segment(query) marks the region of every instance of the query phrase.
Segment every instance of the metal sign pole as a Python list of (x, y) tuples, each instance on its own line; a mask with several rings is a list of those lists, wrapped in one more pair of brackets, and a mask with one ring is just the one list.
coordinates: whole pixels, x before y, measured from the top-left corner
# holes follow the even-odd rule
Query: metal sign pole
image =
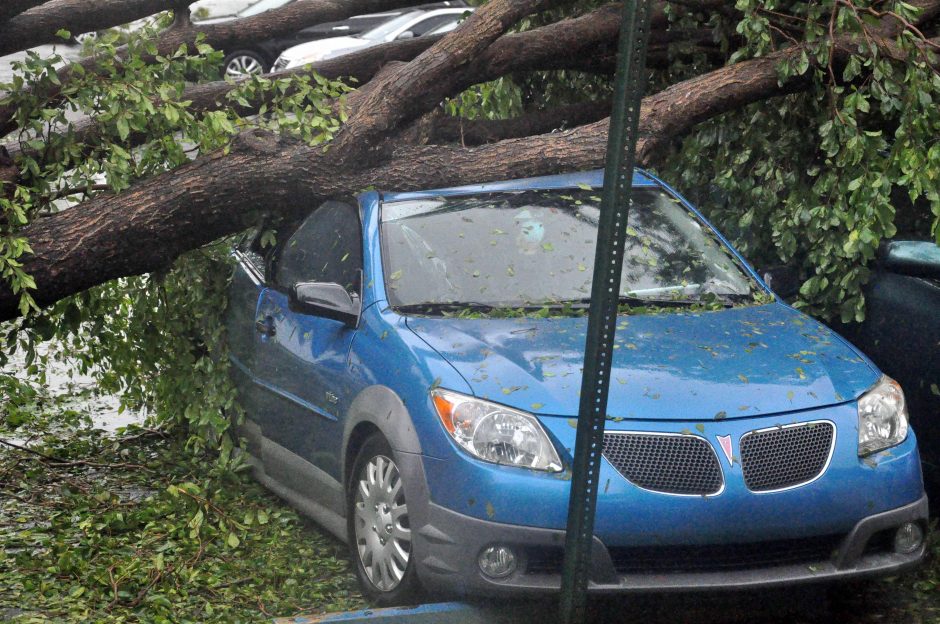
[(641, 100), (645, 89), (645, 62), (652, 4), (651, 0), (625, 0), (623, 9), (617, 75), (610, 129), (601, 214), (599, 223), (576, 439), (573, 461), (561, 595), (561, 624), (573, 624), (584, 621), (591, 558), (597, 490), (607, 408), (610, 372), (617, 318), (626, 231), (631, 195)]

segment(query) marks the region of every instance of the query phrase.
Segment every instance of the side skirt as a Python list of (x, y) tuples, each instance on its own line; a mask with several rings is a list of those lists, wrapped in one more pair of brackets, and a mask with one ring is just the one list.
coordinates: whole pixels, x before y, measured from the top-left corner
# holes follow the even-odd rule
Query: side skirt
[(248, 461), (252, 466), (255, 479), (304, 515), (310, 518), (345, 543), (347, 538), (347, 524), (345, 516), (345, 496), (342, 487), (334, 478), (294, 453), (263, 436), (256, 424), (246, 420), (241, 432), (248, 440)]

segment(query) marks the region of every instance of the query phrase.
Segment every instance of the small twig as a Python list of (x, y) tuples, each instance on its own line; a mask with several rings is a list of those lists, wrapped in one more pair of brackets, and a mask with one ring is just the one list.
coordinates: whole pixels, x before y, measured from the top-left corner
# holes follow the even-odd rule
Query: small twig
[(227, 522), (238, 528), (242, 529), (246, 528), (243, 525), (233, 520), (220, 508), (213, 503), (209, 499), (191, 493), (182, 488), (178, 488), (179, 492), (187, 496), (197, 503), (211, 509)]
[(94, 462), (83, 460), (65, 460), (61, 458), (43, 453), (8, 441), (0, 438), (0, 444), (31, 454), (49, 462), (53, 465), (66, 467), (73, 466), (83, 466), (97, 468), (132, 468), (150, 471), (146, 466), (130, 463), (106, 463)]
[(794, 45), (799, 45), (799, 41), (794, 37), (782, 29), (776, 26), (772, 23), (768, 22), (769, 28), (778, 33), (786, 39), (790, 41)]
[(106, 608), (108, 611), (112, 610), (119, 600), (118, 591), (118, 584), (114, 577), (114, 567), (113, 563), (108, 569), (108, 573), (109, 581), (112, 591), (113, 597), (112, 601), (108, 604)]
[(51, 202), (69, 196), (82, 194), (87, 195), (92, 191), (104, 191), (112, 189), (108, 184), (94, 184), (84, 186), (64, 188), (43, 197), (44, 201)]
[(170, 574), (173, 570), (174, 566), (170, 565), (162, 571), (158, 571), (154, 577), (146, 586), (142, 588), (131, 602), (127, 604), (127, 608), (132, 609), (138, 606), (143, 600), (152, 588), (162, 579), (165, 574)]
[(116, 439), (117, 442), (128, 442), (147, 437), (157, 437), (166, 438), (170, 436), (166, 432), (154, 429), (139, 427), (142, 431), (141, 433), (121, 437)]
[(6, 490), (2, 490), (4, 491), (3, 497), (8, 497), (16, 500), (24, 504), (35, 504), (31, 500), (25, 499), (22, 497)]

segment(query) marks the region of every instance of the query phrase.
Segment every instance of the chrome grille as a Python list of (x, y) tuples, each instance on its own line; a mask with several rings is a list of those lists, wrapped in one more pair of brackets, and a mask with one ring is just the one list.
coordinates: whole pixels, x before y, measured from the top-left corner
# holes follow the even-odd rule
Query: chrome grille
[(835, 440), (835, 428), (831, 422), (815, 422), (750, 432), (741, 437), (741, 459), (744, 478), (748, 489), (755, 492), (767, 492), (797, 486), (816, 479), (827, 466)]
[(604, 434), (604, 456), (627, 480), (644, 489), (663, 493), (689, 495), (716, 495), (723, 488), (723, 477), (718, 459), (712, 446), (705, 439), (692, 435), (671, 435), (613, 432)]

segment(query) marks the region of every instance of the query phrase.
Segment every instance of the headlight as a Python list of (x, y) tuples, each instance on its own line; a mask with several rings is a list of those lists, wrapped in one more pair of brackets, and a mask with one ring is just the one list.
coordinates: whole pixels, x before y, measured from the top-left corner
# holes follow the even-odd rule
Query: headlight
[(906, 439), (908, 432), (908, 417), (904, 395), (898, 383), (884, 375), (875, 386), (858, 400), (859, 435), (858, 456), (864, 456), (899, 444)]
[(538, 420), (530, 414), (454, 392), (436, 389), (431, 394), (433, 404), (445, 429), (460, 446), (475, 457), (493, 463), (554, 472), (559, 472), (562, 468), (558, 454)]

